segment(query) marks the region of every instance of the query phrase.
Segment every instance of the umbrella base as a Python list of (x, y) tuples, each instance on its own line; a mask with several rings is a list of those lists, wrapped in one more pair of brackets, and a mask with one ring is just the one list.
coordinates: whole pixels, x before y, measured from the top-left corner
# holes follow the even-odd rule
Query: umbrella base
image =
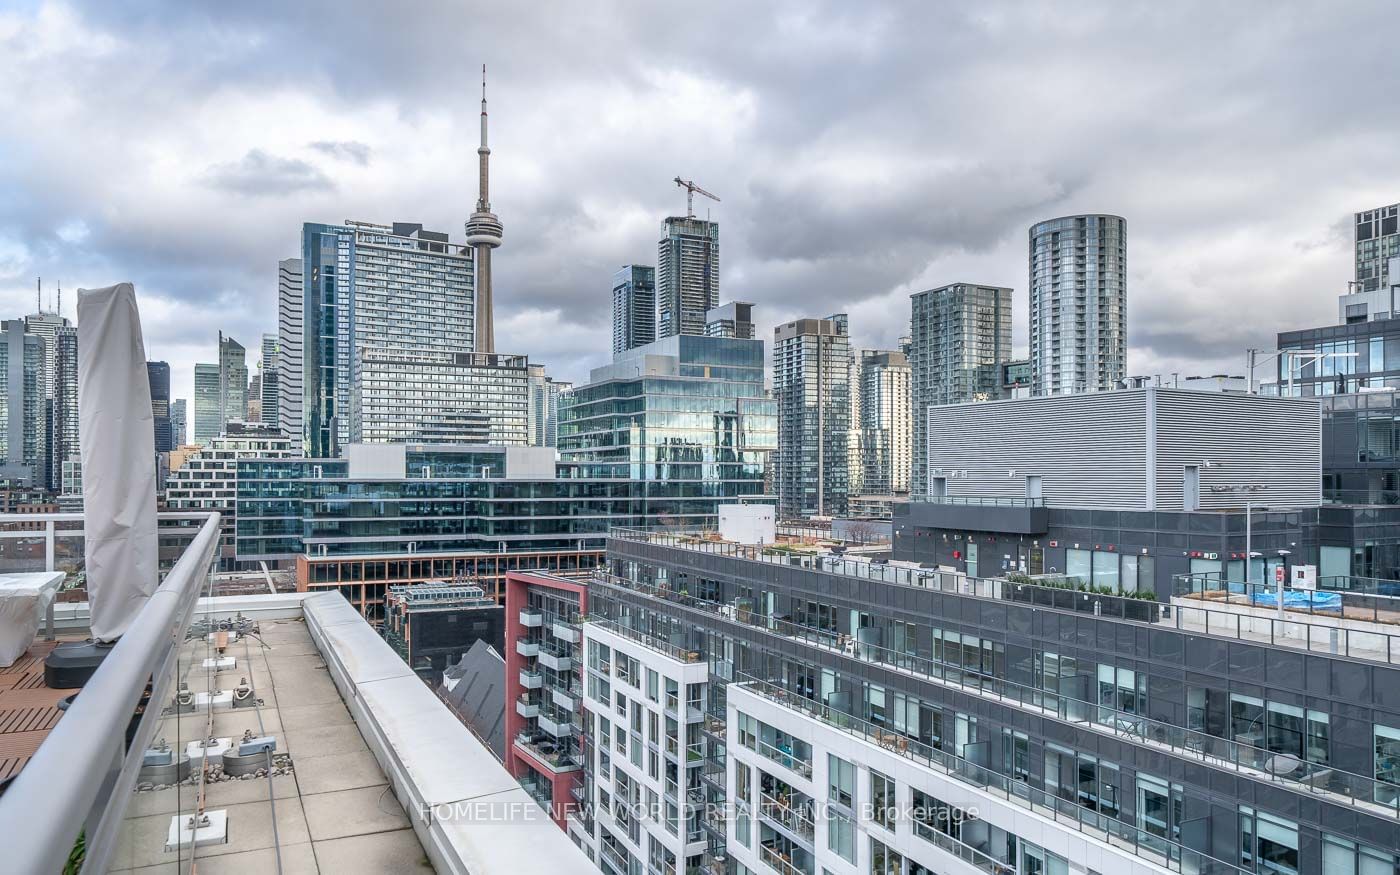
[(45, 660), (44, 675), (46, 686), (52, 689), (82, 688), (92, 676), (112, 649), (112, 644), (105, 645), (90, 641), (61, 643), (54, 648)]

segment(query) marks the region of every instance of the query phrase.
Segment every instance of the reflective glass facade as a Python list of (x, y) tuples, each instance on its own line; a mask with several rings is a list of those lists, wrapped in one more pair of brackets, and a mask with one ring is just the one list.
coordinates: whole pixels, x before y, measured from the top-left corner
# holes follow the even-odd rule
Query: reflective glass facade
[(504, 448), (478, 447), (467, 449), (409, 447), (403, 478), (358, 478), (351, 476), (346, 460), (289, 458), (239, 459), (237, 483), (237, 551), (240, 560), (285, 559), (301, 554), (320, 557), (396, 554), (501, 553), (520, 551), (601, 551), (610, 526), (695, 525), (714, 524), (718, 506), (732, 494), (761, 493), (761, 477), (750, 492), (725, 492), (735, 485), (673, 479), (646, 481), (584, 476), (583, 466), (560, 464), (555, 478), (508, 479)]
[(763, 342), (754, 340), (683, 335), (631, 350), (615, 358), (612, 366), (594, 370), (592, 381), (561, 397), (559, 445), (562, 460), (575, 465), (577, 477), (639, 480), (656, 489), (662, 483), (682, 494), (718, 498), (763, 494), (767, 458), (776, 446), (776, 410), (763, 388)]

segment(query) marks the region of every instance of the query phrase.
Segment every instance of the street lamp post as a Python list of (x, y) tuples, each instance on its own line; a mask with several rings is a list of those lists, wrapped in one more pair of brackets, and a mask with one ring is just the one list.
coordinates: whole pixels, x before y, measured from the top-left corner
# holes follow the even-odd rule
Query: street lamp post
[(1280, 621), (1284, 621), (1284, 583), (1287, 573), (1287, 557), (1291, 552), (1285, 549), (1281, 549), (1277, 551), (1281, 559), (1281, 564), (1276, 572), (1277, 617)]

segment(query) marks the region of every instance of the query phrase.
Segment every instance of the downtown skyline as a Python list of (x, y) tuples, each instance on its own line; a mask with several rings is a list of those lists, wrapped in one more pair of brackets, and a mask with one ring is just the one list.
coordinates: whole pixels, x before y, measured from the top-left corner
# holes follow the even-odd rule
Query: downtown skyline
[[(445, 37), (442, 16), (353, 32), (332, 16), (333, 53), (279, 52), (306, 33), (307, 21), (229, 9), (216, 21), (192, 9), (111, 13), (97, 6), (42, 3), (0, 14), (0, 73), (19, 85), (0, 101), (8, 122), (0, 141), (14, 157), (0, 175), (0, 307), (17, 315), (33, 308), (35, 276), (73, 290), (130, 279), (139, 289), (151, 355), (172, 363), (172, 396), (192, 398), (192, 363), (209, 359), (220, 329), (250, 348), (275, 327), (276, 261), (298, 255), (301, 223), (394, 217), (448, 230), (457, 241), (475, 204), (480, 62), (491, 67), (493, 207), (511, 227), (509, 243), (494, 258), (497, 349), (526, 353), (560, 378), (578, 380), (610, 357), (610, 277), (624, 263), (652, 264), (661, 220), (685, 209), (672, 176), (689, 177), (724, 199), (698, 205), (724, 228), (722, 299), (756, 302), (759, 338), (790, 319), (849, 311), (854, 347), (892, 348), (908, 328), (909, 294), (953, 282), (995, 283), (1015, 289), (1014, 349), (1026, 352), (1026, 233), (1031, 223), (1076, 212), (1116, 212), (1134, 228), (1128, 275), (1128, 373), (1243, 373), (1245, 347), (1271, 348), (1275, 332), (1328, 321), (1352, 271), (1351, 213), (1400, 200), (1400, 174), (1381, 163), (1387, 122), (1357, 110), (1394, 84), (1395, 74), (1366, 51), (1383, 7), (1294, 13), (1253, 29), (1227, 26), (1255, 17), (1247, 5), (1212, 13), (1222, 26), (1200, 36), (1190, 53), (1173, 47), (1208, 7), (1180, 7), (1114, 16), (1026, 7), (1025, 14), (873, 11), (854, 16), (784, 7), (725, 38), (726, 16), (698, 21), (663, 52), (603, 67), (624, 45), (660, 31), (662, 21), (612, 10), (585, 31), (566, 13), (532, 27), (548, 63), (509, 53), (510, 40), (527, 38), (521, 24), (456, 10), (464, 34), (479, 28), (501, 36), (489, 46)], [(97, 102), (91, 83), (121, 67), (127, 85)], [(174, 47), (210, 31), (219, 50), (196, 57)], [(187, 111), (189, 125), (154, 127), (172, 100)], [(357, 55), (389, 73), (372, 83), (351, 67)], [(943, 50), (948, 70), (927, 66), (929, 40)]]

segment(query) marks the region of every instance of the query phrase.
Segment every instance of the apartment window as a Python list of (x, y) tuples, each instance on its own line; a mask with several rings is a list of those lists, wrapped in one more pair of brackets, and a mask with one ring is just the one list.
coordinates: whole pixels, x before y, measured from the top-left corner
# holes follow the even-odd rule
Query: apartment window
[(1257, 812), (1251, 807), (1239, 806), (1239, 815), (1241, 842), (1241, 864), (1246, 870), (1275, 875), (1298, 875), (1298, 828), (1296, 823), (1261, 812)]
[(1137, 811), (1139, 829), (1163, 841), (1162, 845), (1156, 849), (1160, 852), (1166, 852), (1165, 841), (1179, 842), (1184, 800), (1183, 787), (1178, 784), (1170, 784), (1155, 776), (1139, 773), (1137, 777)]
[(1324, 833), (1322, 846), (1323, 852), (1323, 871), (1329, 875), (1391, 875), (1400, 870), (1400, 856), (1388, 851), (1356, 843), (1350, 840)]
[(1004, 727), (1002, 732), (1003, 752), (1003, 768), (1005, 773), (1020, 781), (1028, 781), (1030, 777), (1029, 760), (1029, 743), (1027, 734)]
[(870, 841), (871, 851), (871, 864), (870, 871), (871, 875), (903, 875), (904, 871), (902, 856), (877, 839), (872, 837)]
[(1092, 551), (1088, 550), (1070, 548), (1066, 550), (1066, 577), (1074, 580), (1079, 583), (1088, 584), (1092, 578)]
[(855, 765), (831, 754), (828, 754), (828, 770), (829, 790), (828, 799), (849, 809), (854, 809), (855, 795), (856, 769)]
[(855, 832), (853, 819), (833, 810), (826, 819), (827, 839), (827, 846), (829, 850), (851, 863), (855, 863), (854, 848), (854, 840)]
[(735, 776), (735, 801), (746, 805), (751, 804), (752, 794), (751, 790), (752, 784), (752, 771), (750, 766), (744, 763), (736, 761)]
[(1374, 724), (1374, 761), (1375, 779), (1381, 786), (1376, 787), (1377, 802), (1393, 806), (1400, 797), (1400, 728)]
[(872, 821), (890, 831), (895, 830), (895, 823), (898, 813), (896, 798), (896, 785), (894, 779), (872, 770), (870, 772)]
[(657, 672), (649, 668), (646, 671), (647, 697), (654, 702), (659, 702), (659, 676)]

